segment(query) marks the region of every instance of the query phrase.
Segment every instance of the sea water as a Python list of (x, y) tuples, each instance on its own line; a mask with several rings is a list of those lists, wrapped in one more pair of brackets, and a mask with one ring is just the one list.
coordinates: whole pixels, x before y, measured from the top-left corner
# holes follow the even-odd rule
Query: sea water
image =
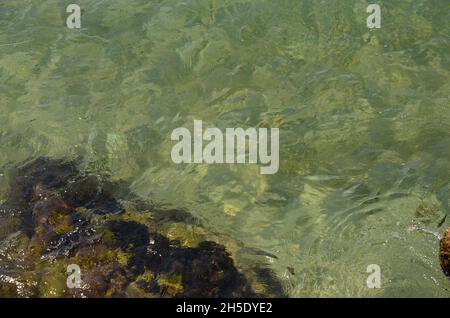
[[(444, 217), (449, 212), (450, 140), (450, 6), (449, 0), (376, 0), (381, 14), (380, 24), (370, 24), (367, 0), (314, 1), (310, 0), (109, 0), (2, 0), (0, 6), (0, 194), (5, 200), (8, 169), (39, 157), (80, 159), (80, 169), (130, 183), (132, 191), (145, 200), (188, 210), (213, 230), (232, 237), (248, 247), (248, 262), (262, 263), (274, 270), (290, 296), (430, 296), (449, 297), (450, 281), (443, 275), (438, 262), (439, 237), (450, 224)], [(202, 120), (205, 127), (230, 128), (279, 128), (279, 171), (270, 175), (261, 174), (257, 165), (173, 164), (171, 132), (178, 127), (191, 127), (194, 120)], [(67, 24), (69, 4), (77, 4), (81, 9), (81, 24)], [(375, 273), (380, 284), (370, 281)]]

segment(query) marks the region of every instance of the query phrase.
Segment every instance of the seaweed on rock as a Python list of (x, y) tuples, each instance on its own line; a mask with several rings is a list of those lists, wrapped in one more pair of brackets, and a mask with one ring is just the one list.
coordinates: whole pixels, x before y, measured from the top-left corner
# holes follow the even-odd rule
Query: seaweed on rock
[[(6, 224), (7, 220), (14, 219), (9, 236), (0, 241), (0, 296), (7, 297), (211, 297), (239, 297), (282, 296), (281, 284), (267, 271), (254, 268), (238, 268), (225, 246), (204, 238), (189, 246), (176, 239), (172, 239), (160, 230), (168, 223), (194, 227), (199, 227), (198, 221), (186, 211), (153, 209), (138, 201), (134, 202), (130, 195), (117, 194), (115, 190), (121, 188), (94, 175), (82, 175), (73, 163), (44, 159), (38, 159), (18, 169), (11, 179), (11, 189), (7, 200), (1, 207), (0, 222)], [(81, 270), (81, 285), (76, 288), (69, 288), (66, 283), (67, 279), (66, 269), (69, 264), (77, 264)]]

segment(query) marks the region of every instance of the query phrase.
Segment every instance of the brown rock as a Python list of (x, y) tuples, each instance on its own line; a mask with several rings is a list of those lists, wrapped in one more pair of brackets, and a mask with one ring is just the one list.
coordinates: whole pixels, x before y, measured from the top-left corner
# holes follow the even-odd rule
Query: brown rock
[(448, 228), (445, 232), (443, 238), (441, 239), (440, 246), (440, 263), (443, 270), (446, 275), (450, 276), (450, 228)]

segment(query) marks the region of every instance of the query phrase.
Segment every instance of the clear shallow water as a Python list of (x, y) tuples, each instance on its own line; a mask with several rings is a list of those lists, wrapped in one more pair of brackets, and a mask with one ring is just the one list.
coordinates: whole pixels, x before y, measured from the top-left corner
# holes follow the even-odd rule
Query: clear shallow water
[[(441, 273), (437, 256), (439, 237), (450, 220), (437, 227), (449, 208), (450, 186), (450, 3), (446, 1), (377, 1), (382, 7), (382, 29), (370, 32), (366, 26), (366, 1), (273, 1), (251, 0), (217, 1), (76, 1), (83, 9), (81, 30), (70, 30), (65, 27), (65, 6), (72, 2), (5, 0), (0, 5), (0, 166), (5, 173), (11, 167), (41, 156), (82, 158), (81, 168), (131, 183), (132, 190), (145, 199), (176, 207), (184, 207), (199, 217), (211, 228), (278, 257), (266, 259), (283, 282), (290, 296), (449, 296), (450, 281)], [(172, 129), (191, 126), (195, 118), (212, 127), (280, 127), (280, 171), (274, 176), (261, 176), (257, 166), (195, 165), (174, 165), (170, 159)], [(382, 271), (382, 289), (366, 289), (366, 269), (369, 264), (379, 264)], [(2, 174), (0, 185), (4, 191), (8, 182)], [(266, 256), (247, 255), (255, 261)]]

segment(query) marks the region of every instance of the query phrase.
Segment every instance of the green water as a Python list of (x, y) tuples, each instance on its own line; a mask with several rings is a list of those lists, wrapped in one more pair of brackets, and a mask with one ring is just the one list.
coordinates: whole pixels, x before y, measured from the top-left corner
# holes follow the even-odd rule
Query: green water
[[(79, 0), (75, 1), (1, 0), (0, 8), (0, 189), (4, 199), (7, 186), (6, 173), (9, 168), (41, 156), (72, 159), (81, 158), (80, 169), (130, 183), (133, 191), (144, 199), (175, 207), (186, 208), (204, 221), (210, 228), (279, 258), (248, 254), (249, 261), (267, 263), (282, 281), (290, 296), (430, 296), (449, 297), (450, 281), (442, 274), (438, 259), (439, 237), (450, 224), (450, 219), (439, 225), (446, 213), (450, 213), (450, 2), (446, 0), (376, 0), (382, 9), (382, 24), (380, 29), (370, 31), (366, 25), (368, 2), (360, 0), (320, 1), (296, 0), (126, 0)], [(172, 162), (170, 134), (177, 127), (192, 127), (194, 119), (203, 120), (205, 127), (280, 127), (280, 171), (274, 175), (261, 175), (256, 165), (177, 165)], [(82, 28), (74, 31), (66, 27), (66, 6), (74, 1), (82, 7)], [(381, 266), (382, 289), (368, 289), (366, 268), (370, 263)]]

